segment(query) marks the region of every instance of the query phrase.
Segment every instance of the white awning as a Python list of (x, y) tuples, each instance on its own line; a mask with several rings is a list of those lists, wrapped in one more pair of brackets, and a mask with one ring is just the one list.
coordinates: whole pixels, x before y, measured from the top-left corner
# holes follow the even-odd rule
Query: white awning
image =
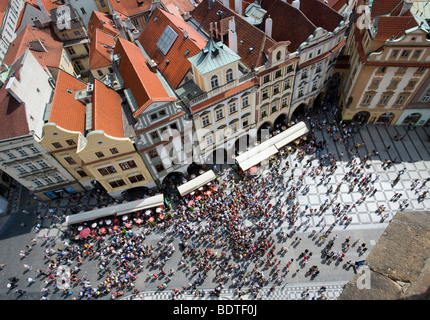
[(277, 153), (283, 146), (305, 134), (309, 131), (304, 121), (302, 121), (295, 125), (280, 133), (265, 141), (258, 146), (254, 147), (242, 154), (237, 156), (236, 160), (242, 170), (246, 170), (255, 165), (263, 161), (273, 155)]
[(242, 170), (244, 171), (258, 164), (267, 159), (278, 152), (278, 149), (274, 146), (272, 145), (267, 148), (263, 150), (255, 155), (238, 163)]
[(67, 216), (66, 219), (66, 225), (70, 225), (83, 222), (88, 221), (107, 216), (115, 214), (117, 209), (119, 205), (117, 204), (106, 207), (92, 210)]
[(144, 199), (137, 200), (121, 204), (120, 206), (121, 208), (117, 211), (117, 215), (121, 215), (137, 211), (151, 208), (156, 207), (163, 205), (164, 201), (164, 198), (162, 194), (161, 194), (154, 196)]
[(209, 170), (201, 175), (177, 187), (179, 193), (183, 196), (202, 186), (215, 179), (216, 177), (213, 171)]
[(308, 133), (309, 131), (307, 127), (303, 127), (305, 128), (301, 128), (297, 131), (293, 133), (292, 133), (277, 143), (275, 145), (277, 149), (281, 149), (282, 147)]
[(122, 215), (133, 212), (163, 205), (164, 201), (164, 196), (161, 194), (148, 198), (127, 202), (89, 211), (67, 216), (66, 219), (66, 225), (70, 225), (86, 221), (89, 221), (107, 216), (114, 215)]

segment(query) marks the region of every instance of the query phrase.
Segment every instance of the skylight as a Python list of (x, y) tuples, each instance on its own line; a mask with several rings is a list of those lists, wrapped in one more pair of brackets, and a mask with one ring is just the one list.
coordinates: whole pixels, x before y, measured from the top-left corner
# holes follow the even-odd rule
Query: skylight
[(165, 57), (167, 54), (174, 42), (178, 36), (178, 34), (169, 26), (167, 26), (157, 42), (157, 47)]

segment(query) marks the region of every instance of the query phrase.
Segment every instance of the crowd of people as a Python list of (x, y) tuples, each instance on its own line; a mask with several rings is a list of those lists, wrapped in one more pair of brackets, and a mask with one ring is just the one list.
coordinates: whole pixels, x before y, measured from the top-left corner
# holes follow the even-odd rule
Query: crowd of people
[[(228, 286), (235, 287), (235, 297), (241, 300), (246, 293), (257, 299), (262, 297), (261, 288), (271, 286), (270, 292), (288, 285), (290, 276), (301, 272), (313, 279), (320, 275), (322, 263), (339, 262), (348, 270), (355, 265), (352, 261), (344, 261), (347, 251), (354, 247), (360, 255), (368, 250), (365, 242), (350, 237), (341, 240), (333, 230), (336, 225), (348, 226), (353, 220), (351, 212), (378, 192), (375, 183), (379, 179), (378, 175), (365, 169), (372, 158), (379, 155), (377, 149), (360, 157), (359, 149), (366, 143), (355, 141), (359, 126), (349, 123), (334, 123), (320, 113), (315, 118), (310, 120), (312, 131), (300, 144), (289, 146), (272, 158), (270, 168), (258, 174), (225, 170), (212, 184), (185, 196), (162, 224), (147, 224), (134, 228), (108, 229), (106, 234), (92, 234), (88, 238), (78, 241), (69, 240), (71, 234), (66, 231), (61, 248), (54, 249), (55, 239), (46, 235), (44, 239), (32, 239), (32, 243), (20, 253), (24, 260), (36, 245), (40, 244), (46, 247), (44, 258), (48, 268), (36, 270), (37, 277), (26, 279), (30, 284), (38, 280), (43, 284), (41, 299), (47, 299), (51, 293), (60, 291), (62, 295), (77, 299), (95, 299), (105, 297), (116, 299), (128, 292), (143, 299), (144, 295), (136, 286), (137, 277), (146, 277), (147, 282), (157, 284), (158, 290), (168, 290), (173, 300), (187, 291), (199, 297), (205, 295), (204, 284), (212, 280), (217, 285), (208, 294), (219, 298), (223, 289)], [(303, 242), (296, 232), (313, 227), (311, 220), (319, 221), (308, 235), (316, 245), (326, 244), (321, 251), (322, 258), (317, 258), (312, 251), (317, 246), (304, 248), (299, 255), (290, 254)], [(315, 208), (299, 202), (299, 195), (308, 193), (313, 186), (325, 186), (327, 199)], [(349, 155), (329, 153), (329, 141), (316, 139), (315, 130), (325, 131), (334, 143), (345, 142)], [(338, 199), (342, 188), (362, 194), (360, 198), (352, 204), (344, 204)], [(412, 181), (411, 189), (419, 193), (418, 201), (425, 199), (427, 192), (423, 188), (430, 178)], [(98, 269), (99, 283), (93, 283), (81, 272), (90, 265)], [(339, 160), (343, 160), (342, 166), (347, 169), (341, 182), (333, 184), (331, 179), (339, 166)], [(179, 273), (183, 273), (189, 281), (181, 286), (170, 287), (170, 282)], [(403, 211), (408, 205), (408, 200), (400, 200), (402, 193), (396, 193), (390, 201), (399, 201), (399, 208)], [(10, 291), (18, 287), (19, 277), (12, 277), (8, 285)], [(159, 235), (159, 240), (155, 245), (145, 240), (151, 233)], [(389, 216), (384, 213), (386, 207), (382, 204), (376, 211), (383, 221)], [(326, 299), (326, 288), (322, 287), (315, 299)], [(326, 212), (331, 213), (335, 221), (327, 224), (325, 220)], [(64, 221), (65, 214), (52, 213), (60, 222)], [(43, 217), (36, 211), (38, 231)], [(327, 115), (335, 116), (336, 110), (323, 109)], [(32, 266), (23, 264), (24, 272), (32, 271)], [(96, 192), (89, 196), (99, 198), (107, 196)], [(26, 292), (18, 288), (15, 293), (22, 295)], [(309, 292), (303, 292), (303, 298), (310, 298)], [(340, 250), (333, 249), (335, 243), (341, 246)], [(289, 164), (292, 158), (296, 164)]]

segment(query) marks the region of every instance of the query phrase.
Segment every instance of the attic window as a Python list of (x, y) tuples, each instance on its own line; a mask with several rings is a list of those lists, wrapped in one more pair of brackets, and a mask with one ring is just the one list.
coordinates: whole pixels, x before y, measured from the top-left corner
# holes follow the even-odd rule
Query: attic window
[(187, 56), (190, 52), (191, 51), (187, 49), (184, 54), (184, 56)]
[(172, 46), (178, 35), (170, 26), (167, 26), (157, 42), (157, 47), (164, 56), (167, 55), (168, 52)]
[(73, 93), (71, 89), (67, 89), (67, 92), (71, 94)]

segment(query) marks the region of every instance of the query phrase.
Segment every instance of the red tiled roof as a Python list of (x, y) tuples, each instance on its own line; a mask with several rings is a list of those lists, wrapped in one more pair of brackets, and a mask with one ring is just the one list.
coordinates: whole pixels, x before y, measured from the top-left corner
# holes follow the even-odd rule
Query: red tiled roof
[(93, 38), (93, 34), (97, 28), (104, 31), (114, 36), (118, 34), (119, 34), (119, 30), (112, 24), (112, 20), (109, 16), (108, 14), (97, 11), (93, 11), (90, 17), (87, 30), (88, 30), (88, 34), (91, 39)]
[(134, 16), (149, 10), (151, 6), (151, 1), (146, 0), (140, 1), (144, 4), (140, 6), (137, 0), (122, 0), (118, 1), (116, 0), (112, 0), (110, 1), (109, 1), (113, 9), (118, 12), (128, 17)]
[(176, 99), (168, 95), (163, 85), (155, 73), (150, 70), (146, 63), (146, 60), (143, 54), (136, 45), (122, 38), (118, 38), (114, 51), (115, 54), (120, 53), (121, 59), (119, 66), (119, 72), (127, 88), (130, 88), (140, 109), (134, 112), (135, 117), (147, 108), (153, 101), (175, 101)]
[(250, 80), (242, 83), (232, 88), (212, 97), (197, 104), (191, 107), (192, 112), (197, 112), (205, 108), (218, 101), (220, 101), (241, 91), (245, 89), (253, 86), (259, 83), (259, 81), (257, 78), (253, 78)]
[(162, 4), (173, 14), (175, 14), (175, 12), (179, 12), (181, 15), (187, 12), (191, 11), (196, 7), (188, 0), (161, 0)]
[(112, 35), (103, 31), (97, 28), (91, 42), (89, 58), (89, 68), (90, 70), (98, 68), (112, 65), (110, 53), (113, 49), (105, 47), (106, 46), (114, 47), (115, 43), (114, 39)]
[(267, 11), (266, 18), (269, 14), (273, 21), (272, 36), (276, 41), (291, 41), (290, 47), (294, 52), (314, 31), (318, 26), (328, 31), (333, 31), (344, 18), (329, 6), (319, 0), (302, 0), (300, 4), (300, 10), (298, 10), (291, 5), (294, 0), (288, 0), (284, 2), (280, 0), (264, 0), (261, 7)]
[[(205, 47), (207, 41), (181, 18), (157, 8), (153, 13), (145, 26), (138, 39), (147, 53), (157, 64), (160, 71), (173, 88), (177, 88), (187, 73), (191, 65), (187, 58), (196, 54)], [(157, 48), (157, 42), (161, 35), (165, 31), (166, 26), (170, 26), (178, 35), (178, 36), (166, 56), (163, 56)], [(188, 39), (183, 39), (184, 29), (188, 34)], [(165, 60), (171, 61), (166, 67)], [(189, 54), (185, 56), (187, 49)], [(153, 19), (157, 19), (156, 23)]]
[[(40, 0), (42, 4), (45, 8), (47, 10), (48, 14), (50, 14), (50, 10), (58, 7), (59, 5), (56, 4), (51, 1), (47, 0)], [(39, 8), (39, 7), (35, 0), (26, 0), (26, 2), (37, 8)]]
[[(10, 66), (20, 55), (24, 53), (26, 49), (30, 49), (35, 57), (39, 62), (41, 66), (53, 67), (58, 68), (62, 58), (63, 46), (63, 42), (58, 40), (51, 28), (38, 29), (30, 25), (27, 25), (10, 45), (3, 61), (3, 62)], [(39, 39), (46, 49), (46, 52), (42, 51), (42, 52), (32, 50), (29, 46), (29, 41)]]
[(29, 128), (28, 126), (25, 108), (25, 104), (21, 104), (14, 99), (7, 91), (4, 84), (0, 91), (0, 140), (2, 140), (25, 135), (29, 133)]
[(122, 115), (121, 98), (119, 94), (98, 80), (96, 79), (94, 83), (93, 100), (93, 130), (103, 130), (107, 134), (114, 137), (124, 137), (123, 122)]
[[(199, 23), (201, 24), (201, 28), (209, 34), (210, 34), (210, 22), (218, 22), (218, 30), (222, 18), (217, 14), (219, 10), (224, 12), (224, 19), (229, 17), (234, 16), (238, 43), (238, 54), (241, 58), (241, 62), (250, 68), (254, 67), (255, 68), (265, 64), (262, 53), (266, 53), (269, 48), (275, 44), (275, 40), (267, 35), (261, 30), (249, 23), (239, 15), (232, 10), (226, 7), (216, 0), (210, 10), (208, 7), (208, 0), (203, 0), (191, 13), (192, 17)], [(249, 49), (253, 46), (253, 50)]]
[(75, 99), (75, 91), (80, 90), (85, 90), (88, 86), (83, 82), (64, 71), (59, 69), (57, 80), (53, 97), (49, 121), (55, 123), (59, 126), (67, 130), (84, 133), (85, 129), (85, 121), (86, 105)]
[(404, 35), (405, 31), (412, 28), (417, 27), (418, 25), (415, 19), (411, 16), (380, 16), (377, 28), (377, 31), (374, 40), (379, 41), (384, 41), (388, 40), (392, 38), (395, 39), (400, 37)]
[(372, 6), (371, 9), (371, 17), (373, 18), (377, 16), (388, 14), (391, 12), (391, 16), (396, 16), (401, 12), (402, 6), (401, 0), (373, 0)]

